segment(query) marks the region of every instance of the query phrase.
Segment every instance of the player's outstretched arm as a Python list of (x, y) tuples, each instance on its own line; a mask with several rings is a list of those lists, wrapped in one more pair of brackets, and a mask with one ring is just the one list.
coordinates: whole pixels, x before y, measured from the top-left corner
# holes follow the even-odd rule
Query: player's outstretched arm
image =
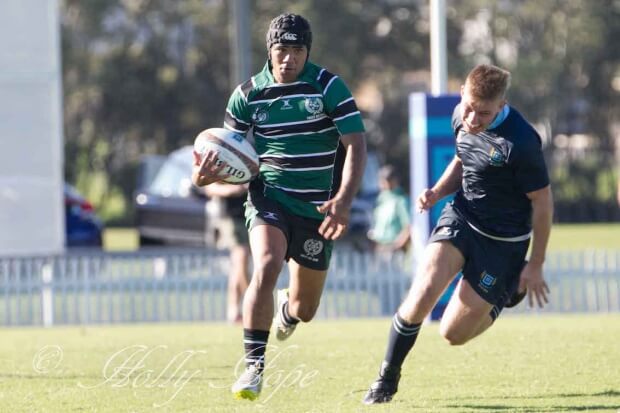
[(421, 212), (429, 209), (438, 201), (444, 197), (458, 190), (461, 185), (462, 175), (462, 161), (456, 156), (446, 168), (444, 172), (436, 184), (432, 188), (424, 190), (418, 197), (416, 203), (417, 209)]
[(548, 301), (549, 289), (544, 277), (542, 270), (553, 219), (553, 203), (551, 190), (549, 185), (541, 189), (526, 194), (530, 200), (532, 205), (532, 220), (533, 236), (531, 252), (529, 260), (522, 272), (519, 291), (527, 288), (529, 303), (530, 307), (534, 306), (534, 299), (541, 309)]
[(321, 205), (317, 208), (320, 213), (326, 214), (324, 219), (319, 229), (319, 233), (327, 239), (335, 240), (342, 236), (345, 232), (348, 224), (350, 208), (354, 197), (358, 190), (362, 179), (366, 161), (366, 143), (363, 134), (359, 133), (353, 133), (341, 136), (341, 140), (346, 152), (343, 168), (341, 185), (339, 190), (334, 197)]

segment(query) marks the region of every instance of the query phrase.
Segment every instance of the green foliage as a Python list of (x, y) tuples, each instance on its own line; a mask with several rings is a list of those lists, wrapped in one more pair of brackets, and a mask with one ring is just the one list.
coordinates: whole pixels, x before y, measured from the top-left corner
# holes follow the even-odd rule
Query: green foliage
[(614, 200), (616, 195), (616, 178), (614, 168), (608, 168), (602, 169), (597, 158), (590, 158), (579, 162), (579, 161), (560, 167), (555, 168), (551, 177), (554, 189), (554, 199), (557, 201), (576, 201), (585, 197), (591, 201), (610, 202)]
[[(95, 202), (107, 219), (117, 219), (127, 214), (127, 206), (130, 202), (134, 179), (133, 173), (141, 155), (148, 153), (165, 153), (192, 141), (197, 132), (208, 126), (222, 124), (224, 97), (229, 91), (228, 84), (221, 81), (227, 77), (227, 34), (220, 22), (225, 21), (225, 11), (219, 2), (187, 1), (179, 2), (152, 1), (96, 2), (65, 2), (63, 10), (63, 56), (65, 98), (66, 178), (74, 182), (86, 193), (95, 193)], [(101, 174), (105, 175), (105, 184), (93, 192), (90, 182)], [(118, 209), (120, 193), (122, 210)]]
[[(233, 87), (230, 83), (229, 0), (94, 0), (90, 1), (64, 0), (61, 8), (66, 178), (88, 193), (90, 180), (99, 173), (107, 175), (107, 183), (95, 203), (106, 211), (111, 191), (121, 192), (125, 207), (130, 207), (134, 171), (141, 154), (166, 153), (191, 141), (202, 128), (222, 125), (225, 103)], [(611, 86), (620, 69), (620, 7), (617, 1), (556, 0), (545, 2), (529, 0), (519, 2), (476, 0), (464, 2), (448, 2), (447, 41), (451, 93), (458, 92), (463, 77), (474, 63), (489, 61), (508, 67), (514, 75), (510, 101), (536, 123), (551, 125), (551, 133), (586, 133), (596, 137), (600, 150), (609, 152), (613, 146), (611, 131), (620, 111), (617, 89)], [(360, 104), (369, 125), (369, 141), (387, 160), (403, 170), (408, 170), (407, 97), (412, 91), (429, 91), (429, 2), (419, 0), (299, 1), (249, 1), (254, 71), (262, 67), (266, 58), (265, 33), (271, 18), (287, 10), (307, 15), (313, 27), (314, 37), (311, 59), (340, 75), (354, 92)], [(604, 178), (597, 196), (608, 197), (609, 173)], [(129, 220), (131, 209), (124, 210), (122, 219)], [(570, 195), (575, 188), (560, 189)], [(579, 189), (574, 196), (587, 196)]]
[(550, 172), (551, 183), (554, 196), (556, 222), (584, 222), (617, 221), (620, 216), (620, 209), (617, 204), (617, 169), (614, 164), (612, 155), (599, 152), (589, 151), (578, 156), (562, 159), (556, 156)]

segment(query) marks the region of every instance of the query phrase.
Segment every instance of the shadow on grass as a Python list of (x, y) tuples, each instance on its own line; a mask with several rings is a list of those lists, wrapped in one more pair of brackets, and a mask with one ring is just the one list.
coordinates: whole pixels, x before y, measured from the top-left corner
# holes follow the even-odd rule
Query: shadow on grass
[[(523, 396), (507, 397), (511, 399), (543, 399), (566, 398), (595, 398), (599, 397), (620, 398), (620, 391), (612, 390), (601, 391), (603, 392), (591, 393), (567, 393), (527, 396)], [(558, 406), (536, 407), (536, 411), (545, 412), (560, 412), (583, 411), (596, 411), (603, 410), (607, 411), (614, 410), (620, 411), (620, 403), (610, 404), (612, 405), (592, 404), (585, 404), (581, 406)], [(501, 405), (457, 404), (445, 405), (451, 408), (463, 408), (487, 411), (497, 411), (524, 412), (531, 411), (532, 408), (527, 406)]]
[[(603, 396), (616, 397), (620, 397), (620, 391), (612, 390), (609, 390), (605, 391), (591, 394), (583, 393), (567, 393), (569, 394), (563, 393), (559, 394), (555, 397), (596, 397)], [(538, 396), (539, 398), (542, 397), (552, 397), (554, 396)]]
[(597, 405), (575, 406), (564, 406), (536, 407), (535, 408), (524, 406), (496, 405), (446, 405), (446, 407), (460, 409), (468, 409), (497, 412), (530, 412), (534, 411), (539, 412), (564, 412), (587, 411), (614, 411), (620, 409), (620, 405)]

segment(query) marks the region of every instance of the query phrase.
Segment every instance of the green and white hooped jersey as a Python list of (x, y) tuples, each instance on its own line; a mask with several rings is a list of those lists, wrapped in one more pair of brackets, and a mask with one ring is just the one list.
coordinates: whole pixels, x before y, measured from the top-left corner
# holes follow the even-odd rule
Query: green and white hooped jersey
[(264, 188), (264, 196), (282, 204), (293, 214), (322, 220), (323, 216), (315, 208), (333, 196), (332, 189), (336, 152), (341, 135), (364, 132), (362, 117), (348, 88), (339, 77), (307, 61), (297, 82), (285, 84), (276, 83), (267, 63), (261, 72), (236, 88), (229, 99), (223, 127), (244, 135), (252, 128), (256, 151), (260, 158), (260, 169), (259, 178)]

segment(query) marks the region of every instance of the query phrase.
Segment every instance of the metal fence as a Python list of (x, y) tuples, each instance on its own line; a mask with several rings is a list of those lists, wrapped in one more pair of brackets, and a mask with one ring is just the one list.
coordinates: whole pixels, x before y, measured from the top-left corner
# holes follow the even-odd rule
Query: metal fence
[[(173, 321), (225, 321), (228, 255), (221, 251), (198, 249), (153, 249), (122, 253), (109, 253), (90, 251), (72, 251), (65, 255), (29, 257), (0, 257), (0, 323), (5, 326), (150, 322)], [(407, 257), (399, 255), (390, 259), (348, 250), (335, 250), (318, 314), (319, 318), (371, 317), (392, 315), (410, 286), (413, 266)], [(552, 292), (550, 304), (542, 310), (528, 309), (524, 303), (510, 311), (521, 313), (542, 312), (620, 312), (620, 251), (573, 251), (549, 254), (545, 267), (545, 273)], [(288, 284), (288, 274), (285, 269), (278, 282), (279, 289)]]

